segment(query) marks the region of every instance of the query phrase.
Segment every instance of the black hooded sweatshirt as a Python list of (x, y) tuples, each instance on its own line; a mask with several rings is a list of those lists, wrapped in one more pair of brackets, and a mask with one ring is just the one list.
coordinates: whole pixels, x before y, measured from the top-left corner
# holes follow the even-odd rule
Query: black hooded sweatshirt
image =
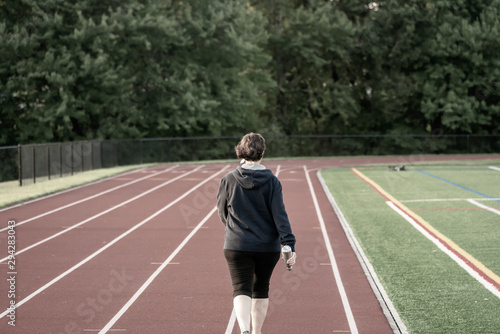
[(281, 183), (270, 169), (254, 170), (239, 168), (229, 173), (222, 178), (217, 196), (217, 207), (221, 221), (225, 226), (225, 238), (224, 249), (242, 251), (265, 252), (279, 252), (282, 245), (289, 245), (295, 251), (295, 237), (292, 232), (289, 220), (284, 206)]

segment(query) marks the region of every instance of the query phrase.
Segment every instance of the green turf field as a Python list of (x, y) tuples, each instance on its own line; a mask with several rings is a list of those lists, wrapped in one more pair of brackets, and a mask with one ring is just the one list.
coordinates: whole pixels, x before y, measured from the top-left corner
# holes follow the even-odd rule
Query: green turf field
[[(325, 170), (322, 174), (332, 194), (354, 232), (363, 249), (373, 266), (381, 282), (410, 333), (465, 333), (500, 333), (500, 294), (496, 295), (486, 288), (387, 204), (385, 198), (348, 168)], [(364, 166), (357, 169), (395, 198), (491, 271), (495, 275), (500, 276), (500, 170), (488, 167), (500, 167), (500, 162), (476, 162), (467, 163), (425, 164), (407, 166), (407, 171), (388, 171), (387, 166)]]

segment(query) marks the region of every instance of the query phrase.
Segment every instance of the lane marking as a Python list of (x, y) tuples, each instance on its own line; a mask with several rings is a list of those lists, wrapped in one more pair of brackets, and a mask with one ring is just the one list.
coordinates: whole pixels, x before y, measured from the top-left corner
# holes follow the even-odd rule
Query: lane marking
[(496, 170), (496, 171), (500, 171), (500, 168), (498, 167), (493, 166), (489, 166), (489, 169)]
[(44, 195), (40, 197), (16, 204), (0, 209), (0, 213), (1, 212), (16, 208), (53, 197), (70, 192), (83, 188), (88, 187), (101, 183), (131, 174), (136, 173), (146, 173), (150, 172), (146, 169), (153, 167), (151, 166), (148, 167), (145, 167), (131, 170), (97, 180), (81, 185), (62, 190), (52, 194)]
[(225, 334), (232, 334), (233, 330), (236, 320), (236, 316), (235, 312), (234, 307), (233, 307), (231, 315), (229, 320), (228, 325), (226, 329)]
[(372, 187), (378, 193), (408, 216), (432, 236), (438, 240), (441, 244), (458, 257), (480, 276), (489, 283), (485, 287), (491, 291), (497, 290), (496, 295), (500, 297), (500, 277), (498, 276), (483, 264), (472, 256), (443, 234), (414, 212), (408, 208), (387, 192), (376, 183), (370, 179), (358, 170), (352, 167), (351, 171)]
[(332, 266), (333, 273), (342, 302), (349, 325), (350, 331), (354, 334), (358, 334), (358, 330), (355, 321), (341, 278), (338, 266), (336, 262), (335, 258), (331, 244), (320, 208), (317, 199), (306, 165), (303, 166), (307, 181), (314, 204), (316, 212), (321, 228), (325, 243)]
[(385, 290), (368, 258), (364, 252), (348, 222), (329, 189), (319, 170), (317, 176), (322, 186), (325, 193), (329, 200), (332, 207), (342, 226), (350, 245), (357, 257), (359, 262), (376, 297), (390, 326), (394, 333), (407, 334), (408, 330)]
[[(18, 226), (24, 224), (37, 219), (59, 211), (73, 206), (98, 197), (108, 193), (122, 188), (141, 181), (155, 176), (159, 174), (168, 172), (178, 167), (180, 165), (176, 165), (166, 169), (146, 176), (124, 184), (117, 186), (99, 193), (82, 199), (57, 208), (36, 216), (19, 222), (15, 225)], [(1, 233), (9, 228), (0, 229)]]
[(473, 199), (467, 199), (467, 201), (481, 208), (497, 214), (498, 215), (500, 215), (500, 210), (497, 210), (493, 208), (489, 207), (478, 202)]
[[(79, 227), (99, 217), (117, 209), (152, 192), (173, 182), (197, 171), (205, 165), (201, 165), (193, 170), (189, 171), (161, 184), (146, 191), (136, 196), (114, 206), (95, 215), (80, 222), (57, 233), (53, 235), (39, 241), (18, 251), (16, 251), (16, 255), (22, 254), (22, 253), (40, 245), (61, 235)], [(0, 259), (0, 262), (9, 258), (5, 257), (6, 258)]]
[(127, 302), (113, 318), (107, 323), (99, 333), (99, 334), (103, 334), (108, 332), (111, 328), (141, 295), (170, 262), (182, 249), (189, 241), (199, 230), (205, 223), (214, 213), (218, 209), (215, 206), (205, 217), (190, 233), (162, 264), (146, 281)]
[[(80, 267), (91, 260), (104, 251), (137, 229), (162, 213), (174, 205), (203, 185), (228, 168), (230, 165), (226, 165), (225, 167), (190, 189), (182, 195), (139, 223), (111, 241), (101, 248), (89, 256), (41, 287), (22, 300), (16, 303), (16, 308), (17, 308), (45, 290), (49, 287)], [(0, 319), (7, 315), (9, 310), (7, 310), (0, 314)]]
[(493, 197), (482, 193), (472, 189), (466, 187), (451, 181), (432, 174), (426, 172), (422, 170), (419, 170), (417, 171), (423, 174), (432, 177), (450, 184), (460, 188), (487, 198), (500, 202), (500, 200), (498, 200)]

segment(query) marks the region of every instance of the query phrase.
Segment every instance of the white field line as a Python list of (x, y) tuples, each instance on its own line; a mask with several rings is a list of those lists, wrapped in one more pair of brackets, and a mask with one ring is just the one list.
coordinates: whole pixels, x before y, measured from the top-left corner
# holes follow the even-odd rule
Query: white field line
[(295, 173), (297, 169), (300, 169), (300, 167), (296, 167), (282, 168), (280, 166), (280, 172), (288, 172)]
[(205, 217), (190, 233), (162, 264), (146, 281), (115, 315), (101, 330), (98, 334), (103, 334), (108, 332), (111, 328), (121, 317), (140, 296), (148, 287), (153, 281), (161, 272), (172, 260), (182, 249), (188, 242), (198, 231), (204, 224), (213, 214), (217, 209), (215, 206)]
[(409, 332), (391, 301), (379, 279), (374, 269), (360, 245), (349, 224), (336, 202), (322, 176), (320, 171), (318, 171), (317, 176), (321, 183), (324, 191), (330, 202), (344, 230), (353, 250), (355, 253), (371, 286), (373, 291), (376, 296), (391, 327), (394, 333), (406, 334)]
[(480, 203), (479, 203), (473, 199), (467, 199), (468, 202), (472, 203), (472, 204), (489, 211), (494, 213), (498, 215), (500, 215), (500, 210), (496, 210), (496, 209), (489, 207)]
[(235, 312), (234, 307), (233, 307), (231, 315), (229, 320), (228, 325), (224, 334), (232, 334), (233, 329), (236, 321), (236, 316)]
[(395, 211), (400, 215), (422, 234), (432, 242), (453, 260), (461, 267), (480, 283), (488, 290), (493, 293), (496, 297), (500, 298), (500, 291), (495, 288), (492, 284), (488, 282), (480, 275), (455, 254), (442, 244), (438, 239), (434, 237), (423, 228), (413, 219), (390, 201), (385, 202)]
[[(405, 200), (399, 200), (399, 202), (404, 203), (409, 203), (428, 202), (437, 202), (456, 201), (462, 201), (469, 200), (466, 198), (451, 198), (449, 199), (425, 199)], [(486, 198), (482, 197), (484, 198), (475, 198), (472, 200), (479, 201), (499, 201), (500, 199), (498, 198)]]
[[(98, 250), (83, 260), (78, 263), (55, 278), (22, 300), (16, 303), (16, 308), (22, 305), (54, 284), (80, 267), (91, 260), (98, 255), (137, 229), (162, 213), (180, 201), (201, 186), (206, 183), (229, 167), (229, 164), (222, 169), (190, 189), (182, 195), (153, 214), (114, 239)], [(0, 314), (0, 319), (9, 313), (9, 308), (8, 310)]]
[(493, 166), (489, 166), (489, 168), (493, 170), (500, 171), (500, 168), (498, 167)]
[(341, 278), (340, 274), (335, 258), (329, 237), (326, 228), (322, 214), (320, 209), (308, 171), (305, 165), (303, 167), (309, 187), (316, 211), (321, 228), (325, 243), (329, 256), (332, 266), (333, 273), (346, 315), (348, 321), (351, 334), (358, 334), (358, 330), (355, 321)]
[[(91, 221), (97, 218), (121, 207), (152, 192), (179, 179), (195, 172), (203, 167), (203, 164), (193, 170), (182, 174), (157, 186), (150, 189), (136, 196), (116, 205), (93, 216), (84, 220), (61, 231), (51, 236), (39, 241), (16, 252), (16, 256), (25, 252), (65, 233)], [(6, 261), (8, 257), (0, 259), (0, 263)]]
[(277, 167), (275, 176), (278, 177), (279, 174), (281, 170), (281, 165), (278, 165)]
[(43, 196), (24, 202), (10, 206), (0, 209), (0, 212), (6, 211), (15, 208), (28, 204), (39, 201), (62, 194), (76, 190), (94, 185), (100, 183), (113, 179), (122, 177), (131, 174), (140, 172), (151, 167), (145, 167), (143, 168), (131, 170), (115, 175), (94, 181), (67, 189), (59, 191), (55, 193)]
[[(132, 181), (112, 188), (99, 193), (65, 205), (36, 216), (16, 223), (16, 227), (29, 222), (48, 215), (84, 202), (98, 197), (108, 193), (122, 188), (141, 181), (155, 176), (159, 174), (168, 172), (179, 166), (177, 165), (169, 168)], [(6, 228), (0, 229), (0, 233), (8, 229), (8, 227)]]

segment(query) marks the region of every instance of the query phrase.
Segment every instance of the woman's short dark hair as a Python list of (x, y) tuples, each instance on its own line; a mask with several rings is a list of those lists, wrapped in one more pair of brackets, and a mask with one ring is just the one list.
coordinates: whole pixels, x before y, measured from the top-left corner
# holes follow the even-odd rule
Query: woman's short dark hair
[(239, 159), (244, 159), (248, 161), (258, 161), (262, 159), (266, 148), (265, 140), (261, 134), (255, 133), (248, 133), (243, 137), (235, 148), (236, 154)]

